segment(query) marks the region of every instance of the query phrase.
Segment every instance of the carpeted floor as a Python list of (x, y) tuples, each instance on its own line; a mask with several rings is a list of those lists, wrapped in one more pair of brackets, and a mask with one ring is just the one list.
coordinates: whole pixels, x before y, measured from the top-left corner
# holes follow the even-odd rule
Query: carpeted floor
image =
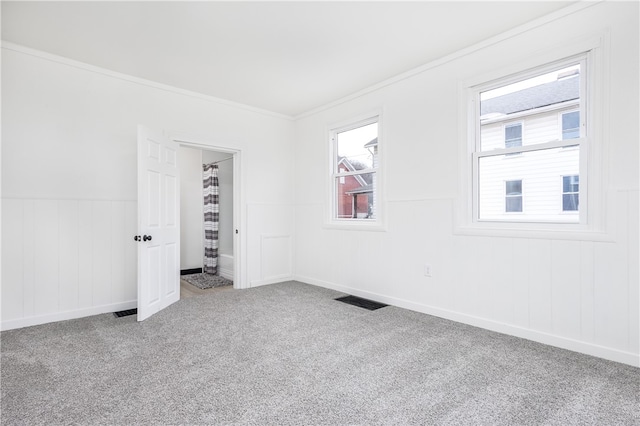
[(371, 311), (332, 300), (345, 294), (294, 282), (288, 282), (244, 290), (231, 290), (184, 299), (139, 324), (135, 316), (119, 318), (109, 314), (10, 331), (1, 333), (1, 423), (8, 425), (133, 425), (204, 424), (275, 425), (640, 425), (640, 369), (515, 338), (390, 306)]
[(201, 289), (207, 289), (216, 287), (229, 286), (233, 285), (233, 281), (230, 280), (221, 276), (205, 273), (198, 273), (192, 274), (182, 275), (180, 278), (197, 287)]

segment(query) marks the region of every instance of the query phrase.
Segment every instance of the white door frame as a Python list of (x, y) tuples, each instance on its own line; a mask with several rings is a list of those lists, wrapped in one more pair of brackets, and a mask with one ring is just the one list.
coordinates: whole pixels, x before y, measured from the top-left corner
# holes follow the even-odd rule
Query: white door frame
[(241, 149), (229, 146), (226, 143), (214, 140), (210, 138), (191, 136), (183, 134), (169, 132), (169, 138), (181, 146), (198, 149), (205, 150), (222, 152), (232, 154), (233, 158), (233, 228), (234, 282), (233, 287), (236, 289), (245, 289), (250, 287), (246, 273), (246, 260), (247, 256), (246, 247), (246, 209), (243, 207), (246, 206), (243, 173), (244, 167), (242, 167), (244, 162)]

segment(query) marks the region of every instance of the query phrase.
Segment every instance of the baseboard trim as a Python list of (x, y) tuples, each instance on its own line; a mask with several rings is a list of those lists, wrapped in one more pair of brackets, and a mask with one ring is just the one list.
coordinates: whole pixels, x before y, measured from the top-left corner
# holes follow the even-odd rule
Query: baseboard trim
[(259, 286), (273, 284), (282, 282), (294, 280), (293, 276), (289, 275), (283, 275), (279, 276), (276, 276), (265, 279), (259, 280), (252, 280), (250, 283), (250, 287), (257, 287)]
[(80, 318), (90, 316), (132, 309), (137, 307), (137, 300), (129, 301), (75, 310), (36, 316), (11, 320), (1, 321), (0, 330), (2, 331), (44, 324), (54, 322)]
[(233, 281), (234, 277), (234, 273), (233, 269), (219, 268), (219, 275), (222, 276), (222, 277)]
[(203, 272), (202, 268), (193, 268), (191, 269), (185, 269), (180, 271), (180, 275), (186, 275), (191, 274), (202, 273)]
[(422, 304), (346, 286), (302, 276), (293, 276), (294, 280), (308, 284), (330, 289), (380, 302), (414, 311), (423, 313), (481, 328), (530, 340), (556, 347), (638, 367), (640, 367), (640, 354), (632, 353), (572, 339), (524, 328), (501, 322)]

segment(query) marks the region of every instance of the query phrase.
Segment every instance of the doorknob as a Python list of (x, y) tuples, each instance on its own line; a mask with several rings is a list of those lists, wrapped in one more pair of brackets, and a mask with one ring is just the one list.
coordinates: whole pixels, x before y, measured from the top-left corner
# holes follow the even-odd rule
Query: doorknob
[(152, 236), (148, 235), (144, 235), (143, 237), (143, 241), (150, 241), (152, 240)]
[(135, 235), (137, 236), (134, 236), (134, 241), (141, 241), (141, 237), (139, 235)]

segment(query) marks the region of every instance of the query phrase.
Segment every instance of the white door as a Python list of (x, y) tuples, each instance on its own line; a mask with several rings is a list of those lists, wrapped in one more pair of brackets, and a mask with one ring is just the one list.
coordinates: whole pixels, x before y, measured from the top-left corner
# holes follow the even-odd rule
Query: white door
[(179, 300), (180, 295), (179, 274), (180, 255), (179, 178), (177, 159), (178, 145), (160, 134), (142, 126), (138, 126), (138, 235), (134, 236), (138, 244), (138, 286), (137, 319), (141, 321)]

